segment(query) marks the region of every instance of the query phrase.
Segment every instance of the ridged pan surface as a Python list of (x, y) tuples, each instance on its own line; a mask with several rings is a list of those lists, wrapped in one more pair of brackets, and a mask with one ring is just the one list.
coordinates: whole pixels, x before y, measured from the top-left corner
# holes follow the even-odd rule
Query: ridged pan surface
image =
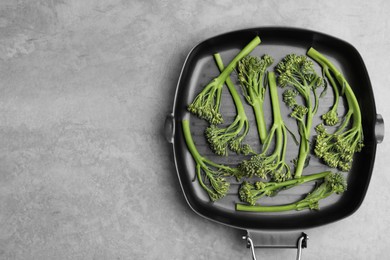
[[(173, 112), (174, 124), (173, 147), (178, 176), (186, 199), (190, 207), (197, 213), (206, 218), (234, 227), (246, 229), (277, 230), (306, 229), (333, 222), (348, 216), (357, 210), (364, 198), (371, 177), (376, 151), (375, 128), (376, 109), (370, 81), (363, 60), (355, 48), (348, 43), (333, 37), (312, 31), (288, 28), (254, 28), (225, 34), (206, 40), (195, 46), (189, 54), (183, 67), (177, 88)], [(187, 107), (210, 80), (220, 74), (213, 59), (213, 54), (217, 52), (221, 54), (225, 66), (256, 35), (260, 36), (262, 43), (250, 54), (257, 56), (268, 54), (274, 58), (276, 64), (286, 55), (292, 53), (304, 55), (311, 46), (322, 53), (339, 68), (353, 89), (361, 108), (365, 146), (361, 152), (355, 154), (352, 168), (347, 176), (348, 189), (343, 195), (333, 195), (321, 201), (319, 211), (302, 210), (277, 213), (263, 213), (239, 212), (235, 210), (235, 203), (240, 202), (237, 195), (239, 183), (233, 181), (229, 194), (219, 201), (211, 202), (206, 193), (200, 186), (195, 176), (195, 166), (194, 161), (187, 148), (182, 132), (181, 123), (183, 119), (189, 119), (192, 136), (200, 154), (216, 162), (228, 165), (235, 166), (245, 157), (236, 155), (231, 151), (227, 157), (214, 155), (208, 146), (204, 135), (204, 131), (208, 124), (187, 111)], [(275, 197), (261, 199), (262, 205), (276, 205), (294, 202), (302, 198), (315, 187), (313, 182), (282, 191)], [(257, 151), (261, 150), (254, 118), (251, 107), (242, 99), (246, 113), (251, 123), (249, 133), (245, 140)], [(226, 124), (232, 121), (236, 114), (235, 108), (228, 90), (225, 86), (222, 93), (221, 112)], [(314, 119), (313, 124), (312, 135), (315, 135), (314, 127), (321, 122), (320, 116), (329, 110), (333, 100), (333, 89), (329, 86), (326, 95), (321, 98), (317, 115)], [(311, 153), (309, 164), (304, 170), (303, 175), (320, 172), (326, 170), (338, 171), (326, 166)], [(278, 88), (282, 115), (288, 128), (298, 136), (296, 121), (288, 116), (290, 112), (281, 99), (282, 90)], [(292, 165), (290, 161), (298, 156), (298, 147), (289, 135), (287, 151), (287, 161)], [(265, 105), (265, 114), (268, 130), (272, 122), (272, 113), (270, 105), (269, 94), (267, 89)], [(241, 94), (235, 71), (230, 76), (237, 89)], [(344, 103), (340, 101), (339, 116), (345, 112)], [(322, 70), (316, 64), (320, 76)]]

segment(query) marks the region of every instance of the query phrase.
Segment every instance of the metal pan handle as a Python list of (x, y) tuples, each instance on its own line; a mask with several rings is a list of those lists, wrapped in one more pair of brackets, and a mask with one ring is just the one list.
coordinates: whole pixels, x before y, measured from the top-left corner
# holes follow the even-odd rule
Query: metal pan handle
[(381, 143), (383, 141), (384, 137), (385, 130), (384, 125), (384, 121), (382, 115), (378, 114), (376, 115), (375, 130), (375, 135), (377, 143)]
[(172, 144), (174, 141), (175, 123), (174, 116), (172, 112), (171, 114), (167, 115), (165, 120), (164, 127), (164, 134), (167, 141)]
[(302, 249), (307, 247), (308, 235), (302, 232), (267, 232), (251, 231), (247, 231), (247, 235), (242, 237), (243, 239), (247, 241), (247, 247), (251, 249), (252, 260), (257, 260), (255, 252), (255, 248), (297, 248), (297, 254), (296, 259), (299, 260), (301, 259)]

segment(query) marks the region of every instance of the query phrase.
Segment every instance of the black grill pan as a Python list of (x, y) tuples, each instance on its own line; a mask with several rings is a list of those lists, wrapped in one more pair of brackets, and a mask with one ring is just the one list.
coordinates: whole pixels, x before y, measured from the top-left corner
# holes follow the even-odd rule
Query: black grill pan
[[(372, 173), (375, 159), (377, 143), (382, 142), (384, 131), (383, 118), (377, 114), (372, 88), (367, 71), (361, 56), (355, 48), (348, 43), (337, 38), (313, 31), (291, 28), (253, 28), (223, 34), (206, 40), (196, 45), (189, 53), (183, 66), (177, 86), (172, 114), (167, 117), (165, 124), (166, 137), (172, 145), (177, 172), (184, 195), (190, 207), (199, 215), (222, 224), (252, 232), (259, 231), (271, 234), (280, 233), (287, 233), (291, 231), (304, 230), (331, 223), (351, 215), (359, 208), (365, 196)], [(214, 155), (208, 147), (203, 132), (208, 123), (187, 112), (187, 107), (208, 82), (219, 74), (212, 55), (217, 52), (221, 54), (225, 65), (251, 40), (258, 35), (261, 39), (261, 44), (250, 54), (258, 56), (269, 53), (275, 60), (274, 66), (288, 53), (305, 54), (309, 48), (313, 47), (331, 60), (341, 71), (353, 89), (361, 108), (365, 146), (360, 153), (355, 154), (352, 168), (348, 174), (348, 190), (340, 196), (333, 195), (320, 202), (320, 211), (307, 210), (278, 213), (263, 213), (239, 212), (235, 210), (235, 203), (239, 201), (237, 195), (239, 183), (231, 184), (231, 193), (219, 201), (212, 203), (206, 194), (194, 178), (195, 170), (195, 164), (187, 148), (182, 132), (181, 122), (184, 118), (189, 120), (194, 141), (200, 153), (208, 158), (223, 164), (233, 165), (243, 158), (238, 156), (221, 157)], [(313, 189), (315, 183), (309, 183), (281, 192), (277, 197), (264, 199), (263, 204), (283, 204), (301, 199), (302, 195)], [(225, 86), (222, 95), (222, 103), (221, 112), (226, 122), (231, 122), (235, 115), (235, 108)], [(320, 106), (317, 114), (318, 118), (314, 120), (313, 127), (321, 122), (319, 116), (327, 111), (332, 103), (332, 90), (329, 86), (327, 95), (320, 100)], [(245, 106), (246, 111), (251, 123), (251, 132), (246, 139), (254, 148), (258, 146), (256, 129), (250, 106)], [(331, 170), (312, 155), (309, 165), (302, 174)], [(289, 111), (283, 102), (279, 102), (286, 125), (292, 130), (296, 132), (296, 121), (287, 117)], [(298, 147), (289, 138), (288, 155), (291, 160), (298, 154)], [(265, 109), (268, 128), (272, 122), (271, 112)], [(265, 246), (284, 246), (277, 239)], [(233, 71), (231, 79), (237, 84)], [(343, 113), (342, 104), (338, 114)], [(269, 100), (264, 104), (270, 108)], [(312, 128), (312, 136), (316, 132)]]

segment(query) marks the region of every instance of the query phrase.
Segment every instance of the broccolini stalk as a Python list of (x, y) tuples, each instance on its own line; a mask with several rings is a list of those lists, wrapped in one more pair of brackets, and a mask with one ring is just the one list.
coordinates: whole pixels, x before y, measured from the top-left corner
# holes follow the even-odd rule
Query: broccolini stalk
[(323, 74), (329, 81), (330, 82), (333, 89), (334, 95), (334, 102), (330, 110), (326, 113), (321, 116), (323, 120), (325, 125), (332, 126), (336, 125), (339, 121), (337, 109), (338, 109), (339, 101), (340, 97), (339, 99), (340, 94), (336, 83), (333, 78), (333, 77), (330, 76), (329, 69), (327, 69), (329, 68), (323, 69)]
[[(234, 176), (238, 179), (241, 178), (239, 171), (235, 168), (231, 168), (227, 166), (215, 163), (200, 155), (196, 148), (191, 135), (190, 128), (188, 120), (182, 120), (182, 129), (185, 140), (188, 148), (196, 164), (196, 175), (200, 185), (208, 194), (211, 200), (215, 201), (225, 196), (230, 188), (230, 184), (225, 177)], [(202, 171), (205, 174), (203, 179)], [(207, 182), (203, 181), (204, 178)]]
[(220, 112), (220, 105), (222, 88), (226, 80), (237, 65), (240, 60), (246, 56), (261, 42), (260, 38), (257, 35), (249, 44), (245, 46), (220, 74), (219, 76), (215, 78), (202, 90), (188, 107), (188, 110), (192, 113), (203, 119), (207, 120), (210, 124), (219, 124), (223, 123), (223, 118)]
[(245, 97), (247, 101), (253, 108), (258, 130), (259, 134), (260, 142), (264, 144), (267, 134), (266, 126), (263, 109), (263, 104), (265, 96), (265, 88), (264, 84), (266, 72), (266, 70), (273, 62), (273, 58), (265, 54), (262, 58), (256, 57), (248, 56), (239, 61), (237, 66), (238, 74), (238, 78), (242, 88)]
[(265, 196), (273, 196), (277, 194), (281, 190), (291, 188), (298, 185), (308, 182), (321, 179), (332, 173), (329, 171), (325, 171), (327, 172), (323, 172), (306, 176), (304, 176), (281, 182), (261, 182), (259, 181), (252, 184), (248, 182), (243, 182), (240, 187), (239, 194), (241, 201), (245, 202), (253, 206), (256, 204), (256, 201)]
[(319, 63), (330, 83), (336, 87), (340, 87), (342, 92), (344, 92), (348, 106), (348, 110), (344, 117), (343, 122), (333, 134), (327, 133), (325, 127), (322, 125), (317, 126), (316, 129), (317, 133), (315, 151), (316, 156), (323, 159), (326, 164), (331, 167), (338, 168), (343, 171), (349, 171), (352, 165), (354, 152), (360, 152), (363, 147), (363, 134), (361, 114), (359, 105), (355, 95), (351, 87), (345, 78), (337, 68), (324, 56), (313, 48), (310, 48), (306, 54)]
[(328, 197), (333, 194), (340, 194), (344, 192), (347, 188), (347, 184), (343, 176), (339, 173), (330, 173), (324, 178), (324, 182), (310, 193), (303, 199), (297, 202), (289, 204), (283, 205), (264, 206), (258, 205), (253, 206), (251, 205), (240, 204), (236, 204), (236, 210), (240, 211), (261, 212), (277, 212), (295, 210), (302, 210), (306, 209), (315, 210), (319, 210), (319, 201)]
[[(283, 94), (283, 101), (294, 111), (289, 115), (296, 119), (300, 136), (300, 144), (298, 158), (297, 157), (294, 177), (299, 178), (302, 174), (308, 156), (310, 151), (309, 139), (312, 126), (312, 120), (318, 109), (318, 96), (316, 92), (317, 88), (323, 85), (323, 78), (317, 74), (314, 69), (314, 65), (312, 61), (308, 60), (306, 56), (299, 56), (295, 54), (289, 54), (276, 66), (276, 70), (279, 74), (278, 80), (281, 87), (292, 86), (293, 89), (286, 90)], [(298, 94), (303, 98), (304, 105), (299, 105), (295, 99)]]
[[(227, 155), (228, 146), (232, 151), (234, 151), (239, 154), (247, 155), (254, 152), (248, 144), (242, 144), (243, 141), (247, 134), (249, 130), (249, 122), (245, 113), (244, 107), (236, 90), (229, 76), (226, 79), (226, 84), (228, 88), (233, 99), (234, 104), (237, 112), (235, 119), (228, 127), (222, 128), (215, 125), (211, 125), (206, 129), (205, 134), (212, 150), (219, 155)], [(213, 55), (220, 71), (223, 71), (224, 67), (221, 57), (218, 53)]]
[[(284, 181), (291, 178), (291, 173), (289, 165), (285, 163), (286, 150), (287, 144), (287, 131), (281, 114), (277, 89), (275, 75), (273, 72), (268, 72), (268, 81), (271, 99), (273, 115), (273, 124), (268, 136), (264, 143), (263, 153), (252, 156), (249, 160), (245, 160), (240, 163), (238, 167), (244, 176), (251, 177), (256, 175), (262, 178), (267, 178), (268, 175), (276, 182)], [(270, 146), (273, 139), (275, 139), (275, 146), (272, 154), (269, 154)]]

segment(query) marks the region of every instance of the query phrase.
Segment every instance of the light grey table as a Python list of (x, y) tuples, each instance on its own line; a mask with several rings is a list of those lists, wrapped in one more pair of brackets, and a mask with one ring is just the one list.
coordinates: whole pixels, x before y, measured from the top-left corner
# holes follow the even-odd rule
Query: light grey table
[[(389, 74), (390, 70), (389, 1), (357, 1), (351, 0), (305, 1), (301, 0), (275, 1), (132, 1), (107, 0), (103, 1), (53, 0), (31, 1), (0, 1), (0, 259), (250, 259), (250, 253), (241, 239), (243, 232), (208, 221), (194, 214), (184, 200), (175, 171), (170, 147), (163, 138), (163, 121), (171, 108), (177, 79), (186, 55), (194, 44), (217, 34), (243, 28), (275, 25), (306, 28), (326, 33), (348, 41), (357, 48), (365, 61), (375, 93), (377, 109), (387, 121), (390, 117), (389, 104), (390, 97)], [(378, 148), (374, 172), (364, 203), (356, 213), (344, 220), (309, 231), (310, 239), (308, 248), (303, 251), (303, 259), (388, 259), (390, 254), (390, 191), (390, 177), (387, 157), (390, 153), (389, 132), (385, 131), (385, 140)], [(294, 259), (295, 251), (283, 250), (257, 250), (259, 259)]]

